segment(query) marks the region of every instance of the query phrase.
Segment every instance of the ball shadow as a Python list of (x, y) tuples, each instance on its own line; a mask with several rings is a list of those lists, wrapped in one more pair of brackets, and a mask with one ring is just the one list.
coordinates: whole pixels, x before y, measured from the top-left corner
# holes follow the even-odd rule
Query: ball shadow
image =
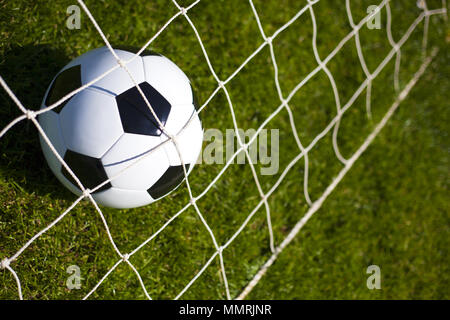
[[(38, 195), (48, 195), (52, 198), (58, 199), (73, 200), (74, 196), (71, 192), (65, 189), (52, 173), (47, 164), (40, 147), (39, 134), (33, 123), (29, 120), (22, 120), (5, 133), (0, 139), (0, 176), (5, 183), (15, 189), (29, 194), (34, 193)], [(63, 52), (48, 45), (27, 45), (13, 47), (0, 56), (0, 74), (10, 88), (21, 102), (27, 109), (38, 110), (46, 90), (56, 73), (70, 60)], [(23, 114), (18, 107), (3, 88), (0, 88), (0, 130), (17, 117)]]

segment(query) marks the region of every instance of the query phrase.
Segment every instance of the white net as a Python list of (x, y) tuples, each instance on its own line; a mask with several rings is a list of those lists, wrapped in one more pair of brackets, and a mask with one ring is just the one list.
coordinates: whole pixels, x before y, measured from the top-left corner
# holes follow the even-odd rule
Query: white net
[[(54, 220), (28, 240), (15, 254), (2, 258), (1, 268), (10, 271), (16, 281), (19, 299), (23, 297), (20, 277), (14, 269), (14, 264), (19, 262), (21, 254), (37, 239), (63, 219), (83, 199), (87, 197), (95, 208), (102, 221), (112, 247), (117, 254), (117, 261), (83, 298), (88, 299), (121, 263), (128, 265), (135, 274), (146, 297), (151, 299), (143, 278), (136, 267), (130, 262), (130, 258), (166, 229), (170, 224), (189, 208), (193, 208), (209, 234), (215, 250), (203, 266), (174, 298), (179, 299), (199, 278), (215, 259), (219, 259), (221, 274), (227, 298), (244, 299), (255, 286), (284, 249), (319, 208), (384, 126), (400, 104), (404, 100), (436, 54), (438, 50), (427, 51), (428, 27), (431, 15), (446, 15), (446, 2), (442, 1), (442, 8), (429, 10), (426, 1), (418, 1), (418, 6), (423, 10), (399, 40), (395, 41), (391, 31), (392, 20), (389, 0), (382, 1), (373, 12), (357, 23), (353, 19), (350, 0), (345, 1), (346, 10), (352, 31), (340, 41), (336, 47), (325, 58), (319, 55), (317, 43), (317, 26), (314, 8), (319, 1), (310, 1), (280, 28), (268, 36), (263, 28), (258, 11), (252, 0), (249, 3), (260, 32), (262, 41), (260, 46), (226, 79), (220, 79), (213, 66), (195, 24), (189, 17), (189, 13), (201, 0), (196, 1), (187, 7), (182, 7), (174, 0), (172, 1), (178, 11), (145, 44), (133, 58), (127, 61), (122, 60), (117, 56), (107, 38), (86, 5), (82, 0), (78, 0), (80, 5), (117, 61), (117, 65), (97, 78), (65, 96), (58, 101), (44, 109), (35, 112), (25, 107), (0, 76), (0, 83), (23, 114), (12, 121), (0, 132), (1, 139), (14, 125), (26, 119), (33, 123), (52, 151), (76, 182), (83, 193), (63, 212)], [(85, 188), (71, 169), (60, 156), (35, 118), (40, 114), (57, 107), (69, 98), (93, 84), (114, 70), (120, 68), (125, 69), (163, 130), (163, 126), (129, 70), (127, 65), (150, 45), (171, 24), (181, 18), (186, 19), (197, 39), (209, 69), (217, 84), (216, 88), (197, 111), (198, 115), (203, 112), (214, 97), (221, 91), (225, 93), (238, 143), (238, 148), (215, 177), (201, 193), (194, 196), (187, 175), (186, 184), (191, 200), (184, 207), (173, 215), (166, 223), (132, 251), (126, 253), (120, 251), (111, 233), (107, 220), (91, 194), (123, 173), (127, 168), (91, 190)], [(226, 242), (220, 244), (197, 204), (214, 186), (242, 150), (248, 160), (260, 198), (256, 207), (248, 213), (245, 220)], [(279, 106), (264, 121), (246, 144), (240, 137), (235, 112), (227, 85), (246, 65), (266, 47), (270, 49), (270, 57), (274, 72), (274, 79), (280, 102)], [(387, 112), (363, 143), (351, 157), (345, 158), (340, 152), (337, 138), (339, 126), (344, 113), (350, 109), (358, 97), (366, 90), (366, 110), (368, 119), (372, 118), (372, 107), (371, 90), (373, 81), (394, 57), (395, 62), (394, 87), (399, 94)], [(271, 255), (240, 294), (233, 297), (228, 286), (226, 264), (223, 253), (248, 225), (259, 208), (265, 208), (269, 235)], [(267, 191), (263, 190), (254, 165), (251, 160), (248, 148), (271, 120), (283, 110), (288, 112), (293, 136), (300, 151), (284, 169), (275, 184)], [(310, 15), (313, 28), (312, 47), (317, 66), (287, 94), (282, 92), (277, 62), (274, 47), (274, 40), (302, 16)], [(331, 122), (306, 146), (301, 143), (289, 103), (295, 94), (313, 77), (321, 71), (325, 72), (332, 87), (337, 112)], [(309, 206), (309, 210), (300, 220), (279, 245), (275, 243), (271, 220), (271, 214), (268, 199), (274, 194), (293, 166), (304, 158), (304, 197)], [(331, 131), (334, 154), (343, 165), (342, 169), (317, 200), (312, 201), (308, 191), (308, 153)], [(342, 104), (335, 80), (327, 65), (351, 39), (355, 43), (359, 62), (365, 74), (365, 79), (347, 102)], [(361, 46), (359, 34), (361, 28), (382, 9), (387, 13), (386, 35), (392, 48), (375, 70), (370, 72)], [(405, 87), (400, 88), (399, 77), (402, 47), (416, 28), (423, 23), (424, 27), (422, 51), (423, 63)], [(172, 136), (166, 132), (168, 139), (161, 144), (174, 143), (184, 168), (185, 176), (187, 171), (177, 144), (177, 135)], [(148, 156), (150, 152), (140, 158)]]

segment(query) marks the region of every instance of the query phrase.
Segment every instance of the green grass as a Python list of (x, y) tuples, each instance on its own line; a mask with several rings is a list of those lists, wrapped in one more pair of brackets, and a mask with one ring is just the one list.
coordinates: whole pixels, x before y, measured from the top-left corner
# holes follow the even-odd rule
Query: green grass
[[(372, 299), (446, 299), (450, 297), (448, 188), (449, 160), (449, 29), (441, 17), (433, 16), (430, 22), (429, 48), (439, 46), (438, 56), (386, 127), (321, 208), (279, 258), (249, 296), (256, 299), (345, 299), (349, 298)], [(64, 64), (84, 52), (103, 45), (102, 40), (83, 12), (80, 31), (65, 28), (66, 9), (74, 1), (14, 1), (0, 3), (0, 74), (27, 108), (37, 109), (52, 78)], [(82, 201), (64, 219), (33, 243), (11, 266), (19, 274), (25, 299), (81, 299), (118, 260), (108, 239), (100, 217), (90, 202)], [(11, 256), (29, 239), (61, 214), (77, 198), (62, 187), (47, 167), (39, 146), (38, 134), (31, 122), (22, 121), (0, 139), (0, 258)], [(195, 211), (190, 207), (152, 241), (130, 259), (141, 275), (152, 298), (174, 298), (202, 267), (215, 250), (210, 237)], [(248, 3), (241, 0), (202, 1), (188, 13), (197, 28), (219, 78), (225, 80), (263, 41)], [(249, 165), (233, 164), (197, 204), (221, 245), (228, 240), (260, 200)], [(88, 0), (87, 5), (112, 44), (141, 46), (177, 11), (171, 1), (117, 1), (110, 3)], [(227, 85), (240, 129), (258, 128), (279, 104), (268, 47), (266, 47)], [(102, 208), (113, 237), (121, 252), (130, 252), (151, 235), (189, 201), (187, 190), (184, 185), (162, 200), (142, 208), (123, 210)], [(209, 70), (194, 33), (184, 17), (179, 17), (151, 44), (151, 48), (167, 56), (183, 69), (196, 87), (200, 102), (204, 102), (217, 85)], [(232, 297), (239, 293), (270, 255), (266, 216), (262, 206), (244, 230), (224, 252), (225, 267)], [(342, 118), (338, 139), (340, 150), (345, 157), (351, 156), (394, 101), (396, 94), (393, 88), (394, 58), (373, 82), (372, 103), (373, 121), (366, 119), (365, 91)], [(286, 96), (316, 65), (311, 46), (312, 28), (310, 16), (306, 13), (274, 40), (282, 90)], [(307, 146), (337, 113), (331, 86), (324, 72), (319, 72), (295, 95), (290, 104), (302, 143)], [(303, 196), (304, 161), (300, 160), (292, 169), (269, 201), (276, 244), (280, 243), (309, 207)], [(342, 2), (321, 0), (314, 8), (318, 29), (318, 50), (322, 60), (350, 30)], [(331, 132), (310, 151), (309, 193), (314, 202), (342, 167), (333, 152)], [(365, 78), (352, 39), (328, 65), (337, 83), (343, 105)], [(92, 295), (93, 299), (145, 299), (144, 294), (133, 271), (123, 262)], [(280, 130), (280, 171), (274, 176), (258, 176), (264, 191), (268, 191), (298, 152), (287, 113), (283, 109), (266, 127)], [(305, 5), (306, 1), (281, 0), (277, 1), (254, 1), (267, 35), (272, 34)], [(182, 298), (221, 299), (226, 297), (217, 257)], [(382, 10), (382, 30), (361, 29), (361, 41), (369, 69), (373, 71), (391, 49), (386, 37), (386, 14)], [(422, 22), (402, 49), (400, 85), (404, 87), (421, 63)], [(204, 128), (234, 128), (225, 94), (220, 91), (200, 115)], [(392, 4), (394, 38), (398, 40), (420, 12), (412, 1), (396, 0)], [(224, 165), (197, 165), (189, 178), (195, 196), (203, 191)], [(0, 129), (21, 113), (5, 92), (0, 91)], [(0, 270), (0, 299), (17, 299), (17, 286), (10, 272)], [(83, 280), (81, 290), (69, 290), (65, 287), (67, 266), (80, 265)], [(373, 263), (381, 267), (382, 290), (368, 290), (366, 268)], [(355, 21), (362, 19), (372, 1), (351, 1)], [(439, 8), (441, 1), (428, 1), (429, 8)], [(179, 1), (186, 6), (191, 1)]]

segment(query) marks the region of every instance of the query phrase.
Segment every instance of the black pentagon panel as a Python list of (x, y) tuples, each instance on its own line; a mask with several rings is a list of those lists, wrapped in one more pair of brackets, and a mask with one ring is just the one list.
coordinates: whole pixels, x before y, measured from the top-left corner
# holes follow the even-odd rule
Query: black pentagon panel
[[(45, 101), (45, 105), (48, 106), (56, 102), (69, 93), (81, 87), (81, 65), (76, 65), (65, 70), (59, 74), (58, 74), (49, 91)], [(71, 98), (70, 98), (52, 110), (54, 110), (57, 114), (60, 112), (64, 106)]]
[[(136, 47), (132, 46), (122, 45), (118, 45), (120, 46), (113, 46), (115, 50), (116, 49), (123, 50), (128, 52), (136, 54), (141, 48)], [(162, 55), (154, 51), (149, 49), (144, 49), (140, 54), (140, 56), (162, 56)]]
[[(145, 101), (136, 87), (133, 87), (115, 97), (118, 107), (124, 132), (129, 133), (148, 135), (155, 136), (160, 136), (162, 132), (155, 118)], [(171, 109), (170, 103), (155, 89), (148, 82), (143, 82), (138, 85), (146, 97), (156, 115), (163, 125), (165, 125)]]
[[(64, 156), (64, 160), (78, 178), (85, 188), (93, 189), (101, 183), (108, 179), (108, 178), (100, 159), (95, 158), (91, 157), (69, 150), (67, 150)], [(70, 182), (79, 188), (78, 185), (67, 170), (62, 166), (61, 172)], [(103, 186), (95, 191), (95, 193), (106, 190), (112, 187), (109, 182)]]
[[(185, 176), (184, 174), (183, 165), (177, 166), (170, 166), (157, 182), (150, 188), (147, 191), (153, 199), (157, 199), (165, 195), (177, 187), (183, 180)], [(187, 172), (189, 169), (190, 164), (185, 164)]]

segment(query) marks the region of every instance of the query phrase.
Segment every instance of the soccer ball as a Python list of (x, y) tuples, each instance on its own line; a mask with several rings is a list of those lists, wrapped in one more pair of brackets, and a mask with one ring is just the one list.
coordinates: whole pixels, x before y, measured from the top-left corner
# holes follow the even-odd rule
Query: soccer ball
[[(72, 170), (85, 188), (92, 189), (108, 179), (112, 180), (95, 191), (92, 195), (98, 204), (118, 208), (127, 208), (143, 206), (163, 197), (180, 185), (185, 176), (180, 157), (181, 156), (189, 174), (192, 170), (201, 150), (203, 138), (203, 130), (196, 110), (197, 106), (192, 87), (189, 80), (182, 70), (167, 58), (150, 51), (146, 51), (126, 65), (165, 129), (164, 133), (125, 69), (119, 67), (52, 110), (39, 114), (38, 121), (58, 153)], [(47, 90), (41, 108), (51, 105), (67, 94), (98, 77), (116, 65), (117, 61), (106, 46), (88, 52), (73, 60), (58, 73)], [(77, 195), (82, 195), (78, 185), (54, 154), (41, 135), (40, 139), (42, 150), (50, 168), (63, 185)], [(113, 49), (120, 59), (127, 60), (133, 57), (134, 53), (119, 49)], [(168, 137), (165, 132), (176, 137), (180, 156), (174, 144)]]

